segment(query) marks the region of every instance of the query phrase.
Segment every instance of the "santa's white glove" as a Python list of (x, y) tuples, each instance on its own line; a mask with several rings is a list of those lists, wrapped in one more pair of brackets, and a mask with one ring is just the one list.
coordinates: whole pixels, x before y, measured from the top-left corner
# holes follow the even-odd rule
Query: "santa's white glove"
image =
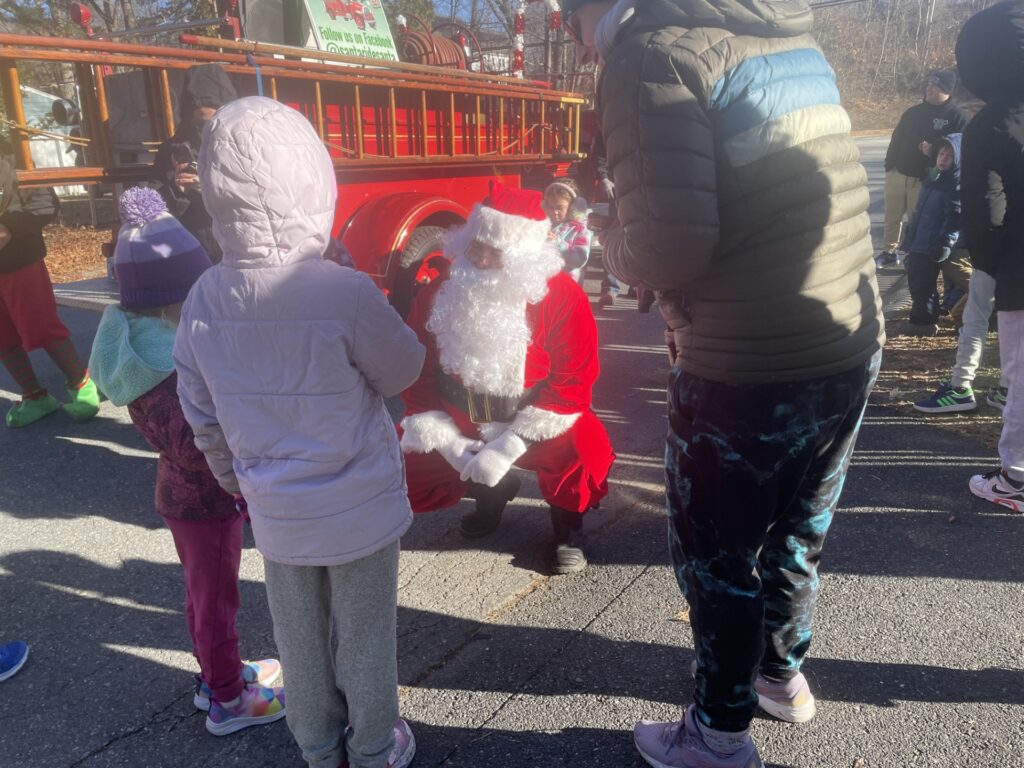
[(471, 481), (491, 487), (496, 486), (509, 471), (516, 460), (526, 452), (528, 446), (522, 438), (507, 428), (501, 435), (489, 442), (469, 461), (459, 475), (463, 481)]
[(447, 444), (436, 449), (457, 472), (462, 473), (470, 461), (486, 444), (480, 440), (473, 440), (460, 436)]

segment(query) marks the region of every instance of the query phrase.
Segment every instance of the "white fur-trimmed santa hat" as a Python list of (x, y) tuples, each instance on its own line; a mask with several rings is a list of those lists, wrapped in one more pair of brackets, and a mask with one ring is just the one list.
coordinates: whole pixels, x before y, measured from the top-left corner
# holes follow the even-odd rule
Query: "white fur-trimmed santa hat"
[(492, 180), (490, 184), (490, 195), (484, 203), (475, 206), (463, 230), (466, 245), (474, 239), (502, 251), (532, 249), (543, 246), (547, 241), (552, 226), (542, 206), (542, 194), (536, 191), (511, 188)]

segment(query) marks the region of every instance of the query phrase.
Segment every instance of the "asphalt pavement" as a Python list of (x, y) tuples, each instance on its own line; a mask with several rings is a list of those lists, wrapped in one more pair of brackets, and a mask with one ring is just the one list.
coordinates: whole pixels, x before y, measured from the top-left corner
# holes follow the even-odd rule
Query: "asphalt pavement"
[[(644, 765), (632, 746), (631, 727), (638, 718), (675, 719), (691, 695), (692, 640), (684, 603), (668, 565), (662, 479), (666, 367), (658, 318), (637, 313), (635, 301), (624, 299), (598, 313), (603, 371), (594, 398), (618, 454), (608, 499), (590, 516), (591, 568), (579, 575), (550, 577), (548, 514), (530, 481), (496, 534), (470, 544), (459, 536), (458, 519), (467, 506), (419, 517), (403, 541), (399, 599), (399, 661), (403, 714), (413, 726), (419, 746), (415, 765), (502, 768)], [(820, 704), (818, 717), (800, 727), (758, 718), (752, 728), (766, 762), (779, 768), (902, 768), (906, 766), (1001, 768), (1024, 765), (1024, 520), (977, 501), (966, 491), (969, 474), (994, 462), (990, 450), (912, 415), (871, 407), (823, 560), (816, 636), (805, 670)], [(192, 704), (192, 676), (196, 671), (185, 628), (180, 574), (170, 536), (152, 509), (155, 457), (131, 427), (125, 410), (105, 403), (98, 419), (81, 426), (58, 414), (28, 429), (0, 431), (0, 639), (23, 638), (33, 645), (29, 662), (17, 676), (0, 684), (0, 768), (303, 766), (284, 722), (221, 738), (209, 735)], [(241, 647), (247, 659), (275, 654), (264, 589), (262, 561), (248, 540), (242, 563)], [(63, 307), (61, 313), (81, 351), (87, 352), (99, 316), (95, 312)], [(880, 219), (883, 139), (861, 141), (873, 182), (873, 218)], [(59, 390), (60, 378), (46, 358), (33, 356), (47, 384)], [(14, 397), (11, 381), (0, 373), (0, 410)], [(884, 275), (890, 305), (899, 298), (900, 276)]]

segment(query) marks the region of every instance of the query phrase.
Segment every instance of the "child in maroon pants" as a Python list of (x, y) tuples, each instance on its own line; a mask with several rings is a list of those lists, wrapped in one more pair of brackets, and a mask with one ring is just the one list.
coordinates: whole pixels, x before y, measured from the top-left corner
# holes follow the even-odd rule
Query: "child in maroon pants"
[(41, 229), (55, 218), (58, 204), (54, 191), (49, 188), (23, 190), (19, 188), (9, 149), (0, 144), (0, 360), (21, 390), (22, 399), (7, 412), (5, 422), (10, 428), (26, 426), (56, 411), (60, 405), (38, 381), (27, 353), (35, 349), (44, 349), (62, 371), (66, 379), (68, 400), (62, 408), (77, 421), (89, 420), (98, 413), (99, 397), (96, 388), (70, 340), (68, 330), (58, 318), (51, 282), (44, 262), (46, 248)]
[(212, 263), (198, 241), (169, 213), (156, 190), (136, 188), (125, 191), (120, 202), (122, 226), (114, 256), (120, 291), (120, 304), (106, 308), (96, 333), (90, 362), (97, 384), (114, 405), (126, 405), (134, 425), (158, 454), (155, 505), (171, 532), (184, 572), (187, 626), (201, 671), (194, 699), (195, 707), (209, 712), (206, 728), (217, 736), (285, 717), (283, 688), (266, 687), (280, 676), (281, 666), (274, 658), (243, 664), (239, 654), (236, 618), (240, 602), (238, 582), (244, 516), (240, 501), (221, 489), (194, 441), (194, 435), (183, 414), (177, 394), (172, 349), (181, 306), (193, 283)]

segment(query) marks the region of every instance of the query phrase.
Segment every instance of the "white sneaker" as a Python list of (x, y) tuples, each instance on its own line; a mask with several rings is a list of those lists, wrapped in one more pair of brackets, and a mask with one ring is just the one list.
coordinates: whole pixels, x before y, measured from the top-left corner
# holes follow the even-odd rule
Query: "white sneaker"
[(973, 476), (969, 483), (970, 491), (976, 496), (1019, 513), (1024, 512), (1024, 482), (1018, 483), (1009, 478), (1002, 469), (996, 469), (984, 474)]

